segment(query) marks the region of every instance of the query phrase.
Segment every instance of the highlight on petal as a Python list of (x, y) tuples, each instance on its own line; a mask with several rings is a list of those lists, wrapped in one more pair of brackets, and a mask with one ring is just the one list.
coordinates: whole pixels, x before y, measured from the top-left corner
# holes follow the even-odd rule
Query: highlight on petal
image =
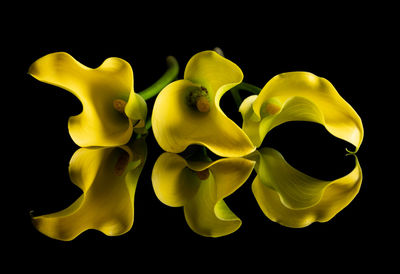
[(96, 229), (109, 236), (114, 236), (123, 234), (130, 230), (133, 224), (134, 214), (134, 196), (137, 183), (146, 158), (147, 151), (145, 141), (140, 139), (126, 146), (102, 148), (81, 148), (75, 152), (70, 162), (69, 171), (71, 181), (84, 192), (74, 203), (64, 210), (50, 214), (38, 216), (32, 218), (33, 225), (42, 233), (52, 238), (65, 241), (72, 240), (87, 229)]
[[(130, 121), (123, 111), (124, 105), (120, 106), (122, 109), (116, 108), (114, 104), (115, 100), (126, 103), (128, 101), (135, 101), (135, 94), (133, 90), (133, 73), (129, 63), (119, 58), (114, 57), (106, 59), (98, 68), (93, 69), (85, 66), (77, 61), (70, 55), (64, 52), (57, 52), (46, 55), (34, 62), (30, 67), (28, 73), (35, 78), (40, 81), (60, 87), (74, 94), (81, 102), (83, 106), (83, 111), (78, 115), (70, 117), (68, 125), (70, 134), (75, 143), (82, 147), (95, 146), (119, 146), (127, 143), (132, 135), (133, 128), (132, 121)], [(136, 111), (142, 114), (137, 118), (141, 118), (144, 114), (142, 107)], [(133, 112), (133, 107), (130, 106), (129, 114)]]
[(268, 218), (283, 225), (288, 227), (299, 228), (307, 226), (314, 222), (327, 222), (348, 205), (352, 201), (359, 191), (362, 180), (362, 171), (355, 154), (356, 166), (350, 173), (343, 177), (332, 181), (323, 181), (309, 176), (291, 167), (284, 159), (280, 153), (273, 149), (269, 148), (265, 148), (260, 151), (260, 159), (256, 166), (257, 176), (253, 182), (252, 187), (253, 193), (261, 209)]
[[(254, 161), (242, 158), (226, 158), (211, 162), (188, 162), (180, 156), (172, 153), (163, 153), (156, 162), (153, 169), (152, 178), (153, 187), (156, 194), (160, 201), (169, 206), (183, 206), (185, 216), (187, 223), (192, 230), (198, 234), (209, 237), (218, 237), (230, 234), (237, 230), (241, 225), (241, 221), (228, 207), (223, 199), (231, 194), (243, 184), (250, 175), (255, 163)], [(205, 171), (207, 176), (202, 177)]]
[(219, 108), (211, 107), (209, 111), (205, 113), (194, 110), (187, 103), (187, 97), (190, 93), (192, 89), (199, 86), (188, 80), (179, 80), (170, 84), (162, 90), (156, 99), (152, 116), (152, 126), (155, 137), (160, 146), (166, 151), (170, 152), (179, 153), (183, 151), (191, 144), (199, 144), (205, 146), (216, 154), (225, 157), (238, 157), (246, 155), (254, 151), (255, 147), (243, 130), (239, 127), (222, 112)]
[(330, 133), (339, 138), (347, 141), (356, 147), (356, 152), (362, 143), (363, 135), (363, 126), (360, 118), (354, 110), (339, 94), (330, 82), (325, 79), (308, 72), (290, 72), (277, 75), (266, 84), (258, 96), (252, 96), (244, 100), (240, 108), (243, 118), (243, 129), (248, 135), (256, 146), (259, 147), (267, 133), (276, 126), (285, 122), (292, 121), (308, 121), (322, 124)]

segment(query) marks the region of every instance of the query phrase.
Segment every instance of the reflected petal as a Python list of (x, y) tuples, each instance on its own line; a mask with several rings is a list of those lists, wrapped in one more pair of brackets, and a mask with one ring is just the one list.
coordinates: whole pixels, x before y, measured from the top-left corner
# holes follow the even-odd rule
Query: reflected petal
[(286, 163), (281, 155), (276, 151), (269, 149), (263, 151), (261, 158), (263, 162), (258, 168), (258, 174), (253, 183), (252, 188), (255, 197), (264, 214), (270, 219), (285, 226), (298, 228), (307, 226), (314, 222), (324, 222), (328, 221), (349, 204), (357, 194), (360, 188), (362, 180), (362, 172), (358, 160), (356, 158), (356, 167), (348, 175), (333, 181), (323, 181), (316, 179), (304, 174), (290, 166)]
[(178, 207), (183, 206), (194, 196), (198, 189), (199, 185), (198, 179), (191, 170), (187, 168), (188, 164), (185, 159), (176, 154), (168, 152), (161, 154), (154, 165), (152, 175), (152, 182), (155, 193), (159, 200), (165, 204), (174, 207)]
[[(170, 153), (163, 153), (154, 166), (152, 179), (155, 192), (160, 201), (170, 206), (184, 206), (184, 210), (186, 221), (193, 231), (201, 235), (211, 237), (218, 237), (230, 234), (237, 230), (241, 224), (241, 220), (228, 208), (223, 199), (231, 194), (245, 182), (250, 175), (255, 163), (256, 162), (247, 159), (237, 158), (226, 158), (218, 160), (214, 162), (188, 162), (178, 155)], [(209, 178), (200, 180), (196, 173), (209, 169)]]
[(65, 241), (72, 240), (87, 229), (95, 229), (100, 231), (109, 236), (113, 236), (120, 235), (129, 231), (133, 224), (134, 212), (134, 195), (139, 176), (144, 164), (146, 157), (146, 148), (143, 140), (139, 140), (128, 146), (124, 146), (113, 148), (82, 148), (76, 151), (71, 159), (69, 170), (71, 181), (81, 189), (83, 193), (72, 205), (65, 209), (55, 213), (33, 217), (32, 220), (34, 226), (42, 233), (52, 238)]
[(193, 231), (203, 236), (212, 237), (221, 237), (235, 232), (241, 225), (241, 221), (229, 208), (223, 199), (231, 194), (241, 186), (247, 179), (250, 175), (255, 163), (249, 160), (241, 158), (224, 158), (212, 163), (209, 168), (211, 174), (209, 179), (201, 181), (199, 189), (196, 195), (184, 207), (186, 221)]

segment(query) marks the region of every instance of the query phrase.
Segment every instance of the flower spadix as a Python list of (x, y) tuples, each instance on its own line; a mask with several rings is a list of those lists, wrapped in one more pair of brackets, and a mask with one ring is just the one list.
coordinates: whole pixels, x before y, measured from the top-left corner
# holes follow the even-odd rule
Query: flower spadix
[(70, 160), (69, 173), (71, 181), (82, 190), (83, 194), (72, 204), (67, 208), (61, 211), (41, 216), (32, 217), (33, 225), (42, 233), (52, 238), (65, 241), (72, 240), (87, 229), (96, 229), (109, 236), (121, 235), (129, 231), (133, 225), (134, 215), (134, 195), (139, 176), (145, 163), (147, 153), (146, 142), (142, 139), (138, 139), (126, 145), (117, 147), (89, 148), (81, 148), (76, 151)]
[(241, 225), (241, 221), (228, 207), (223, 199), (231, 194), (245, 182), (251, 173), (255, 163), (254, 161), (243, 158), (224, 158), (213, 162), (205, 161), (187, 161), (179, 155), (172, 153), (164, 152), (157, 160), (154, 166), (152, 176), (152, 181), (154, 190), (160, 201), (169, 206), (176, 207), (184, 207), (184, 214), (188, 225), (195, 232), (203, 236), (214, 237), (218, 237), (230, 234), (237, 230)]
[(358, 161), (354, 153), (356, 165), (354, 169), (348, 174), (338, 179), (331, 181), (320, 180), (307, 175), (290, 166), (279, 152), (271, 148), (263, 148), (254, 154), (257, 159), (256, 169), (257, 175), (253, 182), (252, 187), (253, 193), (261, 209), (268, 218), (283, 225), (288, 227), (299, 228), (307, 226), (314, 222), (324, 222), (328, 221), (344, 208), (352, 201), (359, 191), (362, 180), (362, 171)]
[(189, 60), (184, 73), (184, 79), (173, 82), (164, 88), (157, 97), (154, 106), (152, 117), (153, 132), (158, 143), (165, 151), (179, 153), (185, 150), (188, 145), (195, 144), (203, 145), (218, 155), (226, 157), (239, 157), (251, 153), (255, 148), (243, 130), (224, 114), (219, 105), (219, 101), (224, 93), (242, 81), (244, 75), (238, 66), (213, 51), (204, 51), (195, 55)]
[(80, 63), (70, 55), (64, 52), (55, 52), (47, 55), (34, 62), (30, 67), (28, 73), (40, 81), (60, 87), (74, 94), (81, 102), (84, 110), (78, 115), (70, 117), (68, 124), (69, 132), (74, 142), (81, 147), (96, 146), (119, 146), (128, 142), (134, 130), (143, 131), (147, 112), (147, 105), (143, 98), (133, 91), (133, 73), (130, 65), (122, 59), (114, 57), (106, 59), (97, 69), (89, 68)]
[(331, 83), (327, 80), (308, 72), (290, 72), (277, 75), (268, 82), (261, 91), (259, 95), (250, 96), (244, 100), (239, 110), (243, 117), (243, 129), (251, 139), (255, 146), (259, 147), (267, 133), (273, 128), (283, 123), (290, 121), (308, 121), (322, 124), (330, 133), (339, 138), (345, 140), (354, 145), (357, 151), (363, 139), (363, 126), (360, 118), (353, 108), (342, 98)]

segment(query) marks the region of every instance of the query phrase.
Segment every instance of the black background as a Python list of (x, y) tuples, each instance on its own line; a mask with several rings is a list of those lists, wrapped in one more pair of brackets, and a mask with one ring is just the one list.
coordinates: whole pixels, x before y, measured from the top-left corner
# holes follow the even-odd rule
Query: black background
[[(385, 43), (384, 21), (377, 25), (377, 16), (372, 9), (321, 7), (304, 12), (299, 7), (245, 6), (220, 6), (204, 4), (200, 7), (194, 3), (191, 7), (171, 6), (153, 7), (131, 6), (105, 6), (99, 11), (93, 7), (84, 9), (80, 6), (65, 6), (49, 9), (42, 7), (27, 7), (28, 15), (21, 17), (23, 24), (7, 32), (10, 47), (5, 57), (14, 78), (4, 79), (14, 83), (8, 105), (12, 112), (6, 124), (12, 134), (8, 144), (12, 145), (11, 164), (7, 171), (13, 173), (10, 194), (3, 194), (7, 201), (7, 212), (12, 212), (10, 219), (3, 220), (4, 237), (11, 242), (9, 255), (36, 261), (56, 261), (61, 265), (83, 262), (92, 267), (96, 262), (87, 260), (89, 255), (102, 255), (102, 262), (134, 268), (143, 263), (151, 269), (157, 266), (179, 270), (184, 268), (183, 262), (189, 262), (199, 268), (216, 263), (220, 266), (237, 265), (260, 266), (269, 271), (267, 266), (276, 265), (286, 268), (314, 269), (319, 263), (323, 269), (350, 263), (357, 267), (362, 262), (385, 264), (385, 260), (377, 259), (377, 254), (385, 253), (391, 241), (386, 238), (391, 227), (382, 216), (387, 205), (382, 203), (382, 170), (376, 164), (384, 159), (375, 157), (378, 147), (371, 144), (378, 135), (376, 125), (380, 116), (375, 115), (381, 105), (374, 92), (380, 59), (385, 52), (376, 46), (376, 40)], [(295, 70), (308, 71), (328, 79), (359, 114), (364, 124), (365, 137), (358, 154), (364, 177), (361, 190), (352, 203), (327, 223), (315, 223), (303, 229), (286, 228), (267, 219), (259, 208), (250, 189), (255, 172), (243, 186), (226, 200), (227, 204), (243, 222), (241, 228), (233, 234), (217, 239), (206, 238), (193, 233), (185, 222), (182, 208), (170, 208), (158, 201), (152, 189), (150, 177), (153, 163), (162, 152), (151, 133), (147, 139), (149, 153), (145, 168), (140, 177), (135, 196), (135, 220), (131, 231), (119, 237), (108, 237), (97, 231), (86, 231), (71, 242), (62, 242), (48, 238), (35, 230), (31, 224), (29, 214), (31, 210), (37, 215), (58, 211), (70, 205), (82, 192), (69, 181), (67, 166), (71, 156), (79, 148), (71, 141), (67, 128), (68, 118), (81, 112), (80, 102), (71, 94), (59, 88), (39, 82), (27, 74), (29, 65), (46, 54), (58, 51), (66, 51), (79, 61), (90, 67), (97, 67), (107, 58), (113, 56), (123, 58), (131, 64), (134, 74), (134, 90), (139, 92), (155, 81), (166, 70), (165, 59), (169, 54), (175, 56), (180, 64), (180, 78), (187, 62), (196, 52), (220, 47), (227, 58), (236, 63), (245, 75), (244, 81), (261, 87), (276, 74)], [(334, 179), (345, 175), (354, 168), (354, 159), (345, 156), (347, 143), (331, 136), (323, 127), (308, 123), (287, 123), (270, 132), (263, 145), (277, 148), (293, 166), (313, 176), (323, 179)], [(240, 125), (241, 117), (231, 106), (235, 103), (227, 92), (221, 100), (222, 109)], [(154, 98), (147, 102), (151, 111)], [(356, 258), (360, 253), (364, 256), (362, 260)]]

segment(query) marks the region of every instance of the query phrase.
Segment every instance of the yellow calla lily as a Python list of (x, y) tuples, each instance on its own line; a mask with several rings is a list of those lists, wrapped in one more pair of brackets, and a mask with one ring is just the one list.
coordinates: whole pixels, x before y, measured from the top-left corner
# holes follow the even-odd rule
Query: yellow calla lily
[(351, 202), (357, 194), (361, 186), (362, 178), (362, 170), (356, 157), (356, 167), (348, 174), (341, 178), (331, 181), (318, 180), (303, 173), (290, 166), (279, 152), (270, 148), (262, 148), (256, 156), (259, 158), (256, 167), (257, 175), (253, 182), (252, 187), (253, 193), (261, 209), (268, 218), (283, 225), (288, 227), (299, 228), (307, 226), (314, 222), (325, 222), (331, 219)]
[(187, 161), (177, 154), (166, 152), (161, 155), (157, 160), (154, 166), (152, 176), (152, 181), (154, 190), (160, 201), (167, 205), (174, 207), (184, 207), (184, 214), (188, 225), (195, 232), (203, 236), (212, 237), (218, 237), (230, 234), (237, 230), (241, 225), (241, 221), (228, 207), (223, 199), (231, 194), (243, 184), (250, 175), (254, 166), (255, 162), (244, 158), (224, 158), (213, 162), (201, 161)]
[(322, 124), (330, 133), (337, 137), (347, 141), (355, 146), (357, 151), (361, 144), (363, 137), (363, 127), (361, 119), (351, 106), (342, 98), (330, 82), (325, 79), (308, 72), (290, 72), (277, 75), (268, 82), (261, 91), (259, 95), (250, 96), (244, 100), (239, 110), (243, 117), (243, 129), (253, 142), (255, 146), (259, 147), (267, 133), (273, 128), (285, 122), (292, 121), (308, 121)]
[(153, 132), (158, 143), (165, 151), (177, 153), (184, 151), (190, 144), (199, 144), (205, 146), (218, 155), (225, 157), (238, 157), (246, 155), (254, 151), (255, 147), (242, 129), (238, 126), (224, 114), (219, 105), (219, 101), (224, 93), (242, 81), (243, 77), (242, 71), (233, 63), (213, 51), (204, 51), (195, 55), (189, 60), (184, 73), (184, 79), (173, 82), (164, 88), (157, 97), (154, 106), (152, 117)]
[(98, 68), (94, 69), (89, 68), (78, 62), (70, 55), (64, 52), (57, 52), (46, 55), (34, 62), (30, 67), (28, 73), (38, 80), (47, 83), (66, 89), (77, 97), (83, 105), (83, 111), (78, 115), (70, 117), (68, 124), (69, 132), (74, 142), (81, 147), (96, 146), (117, 146), (127, 144), (132, 135), (134, 128), (138, 128), (141, 134), (144, 127), (147, 113), (147, 105), (143, 98), (133, 91), (133, 73), (130, 65), (122, 59), (114, 57), (106, 59)]
[(65, 241), (72, 240), (87, 229), (96, 229), (109, 236), (121, 235), (129, 231), (133, 225), (134, 215), (134, 195), (139, 176), (145, 163), (147, 152), (146, 143), (142, 138), (126, 145), (117, 147), (98, 148), (81, 148), (76, 151), (70, 160), (69, 172), (71, 181), (84, 192), (72, 205), (62, 211), (40, 216), (32, 217), (33, 225), (42, 233), (52, 238)]

